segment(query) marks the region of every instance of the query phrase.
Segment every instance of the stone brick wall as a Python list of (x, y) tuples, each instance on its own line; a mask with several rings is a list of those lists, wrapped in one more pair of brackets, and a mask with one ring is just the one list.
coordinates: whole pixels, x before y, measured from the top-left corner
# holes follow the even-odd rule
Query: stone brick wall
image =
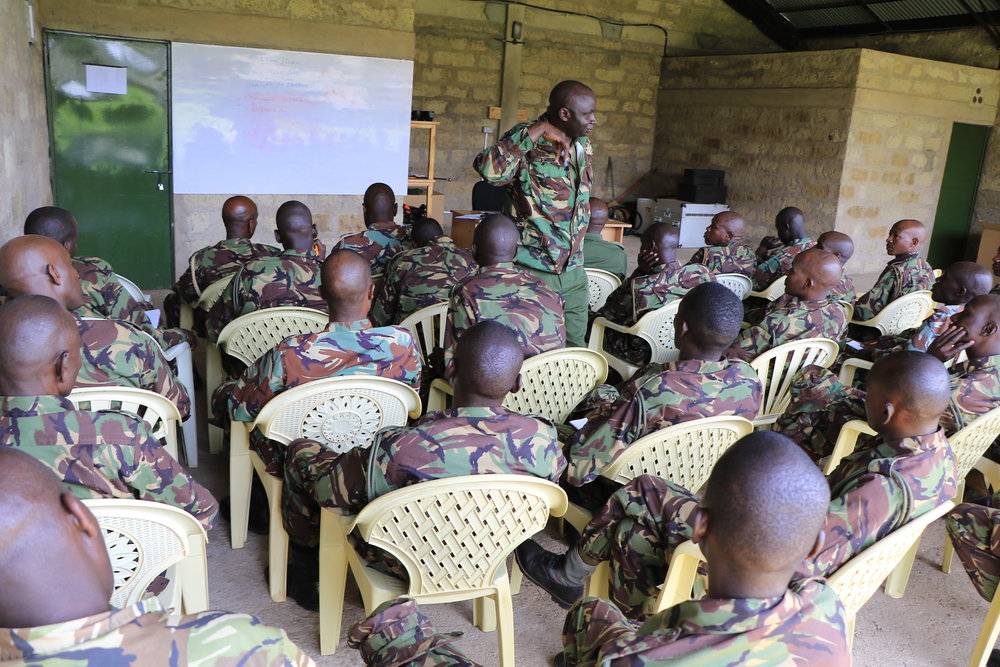
[(984, 29), (978, 27), (934, 32), (894, 33), (883, 35), (854, 36), (805, 40), (803, 47), (809, 50), (828, 50), (848, 48), (866, 48), (884, 52), (958, 64), (995, 69), (1000, 67), (1000, 51)]

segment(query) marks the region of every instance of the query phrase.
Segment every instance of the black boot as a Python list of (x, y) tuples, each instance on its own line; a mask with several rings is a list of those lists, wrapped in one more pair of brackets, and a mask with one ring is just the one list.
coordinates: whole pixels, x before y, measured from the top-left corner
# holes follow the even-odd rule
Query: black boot
[(303, 547), (289, 543), (289, 560), (286, 587), (286, 594), (302, 607), (310, 611), (318, 611), (319, 607), (318, 588), (318, 547), (311, 548)]
[(582, 581), (578, 584), (564, 583), (566, 579), (565, 566), (566, 554), (559, 555), (549, 552), (532, 540), (528, 540), (515, 549), (515, 559), (525, 577), (547, 592), (555, 602), (566, 610), (583, 595)]

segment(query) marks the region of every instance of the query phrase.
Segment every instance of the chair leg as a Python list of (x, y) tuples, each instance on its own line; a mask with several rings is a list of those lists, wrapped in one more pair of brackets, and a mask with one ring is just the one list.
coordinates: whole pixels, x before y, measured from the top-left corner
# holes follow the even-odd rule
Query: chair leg
[(283, 525), (281, 510), (282, 481), (262, 471), (258, 470), (267, 494), (269, 509), (269, 593), (274, 602), (283, 602), (286, 598), (286, 594), (288, 555), (288, 536)]
[[(951, 572), (954, 550), (951, 539), (946, 531), (944, 539), (944, 545), (940, 570), (946, 574)], [(955, 498), (957, 502), (961, 502), (964, 496), (965, 484), (964, 479), (959, 482), (957, 492)]]
[(913, 564), (915, 560), (920, 542), (919, 537), (906, 554), (899, 562), (887, 578), (885, 584), (885, 594), (894, 598), (901, 598), (905, 591)]
[(186, 350), (182, 351), (175, 359), (178, 373), (178, 379), (188, 392), (190, 400), (190, 416), (182, 425), (185, 459), (188, 467), (194, 468), (198, 465), (197, 442), (198, 411), (195, 390), (192, 349), (188, 346)]
[[(223, 372), (221, 362), (221, 351), (216, 344), (207, 342), (205, 351), (206, 357), (206, 377), (205, 381), (206, 401), (206, 419), (213, 417), (212, 404), (212, 395), (214, 391), (222, 381)], [(209, 436), (210, 454), (216, 454), (222, 451), (224, 430), (210, 425), (208, 429)]]
[(182, 609), (176, 610), (185, 614), (195, 614), (209, 610), (209, 596), (208, 587), (207, 562), (203, 550), (200, 554), (189, 555), (177, 564), (176, 573), (181, 592)]
[(590, 576), (587, 582), (585, 595), (605, 598), (609, 598), (609, 588), (610, 566), (608, 561), (602, 561)]
[(324, 511), (321, 516), (321, 531), (319, 555), (319, 609), (320, 651), (321, 655), (332, 655), (339, 644), (348, 566), (348, 562), (344, 545), (333, 538), (327, 521), (341, 521), (340, 517), (332, 515), (327, 516), (328, 512)]
[(985, 667), (990, 656), (994, 645), (1000, 633), (1000, 595), (994, 595), (983, 624), (972, 656), (968, 667)]
[(853, 652), (853, 640), (855, 629), (856, 617), (851, 615), (846, 621), (846, 634), (849, 652)]
[(498, 637), (498, 656), (501, 667), (515, 667), (515, 645), (513, 604), (509, 584), (505, 577), (499, 583), (496, 595), (495, 611), (497, 619)]
[(244, 547), (247, 535), (250, 499), (253, 471), (248, 446), (249, 435), (243, 422), (233, 422), (231, 431), (230, 454), (230, 503), (231, 545), (234, 550)]
[(473, 604), (473, 621), (474, 625), (484, 632), (492, 632), (497, 630), (497, 624), (496, 609), (494, 601), (487, 596), (482, 596), (474, 599)]
[(511, 556), (510, 577), (510, 586), (512, 595), (519, 594), (523, 578), (523, 574), (518, 565), (516, 560)]

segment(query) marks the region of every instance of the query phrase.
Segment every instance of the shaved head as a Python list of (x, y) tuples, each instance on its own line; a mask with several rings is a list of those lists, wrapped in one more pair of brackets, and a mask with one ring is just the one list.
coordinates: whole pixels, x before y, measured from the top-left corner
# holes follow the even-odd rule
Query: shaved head
[(477, 226), (474, 233), (474, 240), (473, 253), (478, 264), (482, 266), (513, 261), (515, 256), (519, 239), (517, 227), (510, 218), (502, 214), (492, 214), (485, 217)]
[(363, 198), (363, 209), (364, 219), (367, 226), (380, 222), (386, 222), (394, 220), (398, 209), (394, 193), (390, 186), (384, 183), (376, 182), (367, 188)]
[(897, 256), (904, 256), (918, 252), (923, 242), (926, 231), (924, 226), (919, 220), (905, 219), (896, 222), (889, 231), (886, 243), (887, 254)]
[(0, 305), (0, 396), (68, 395), (74, 384), (82, 362), (81, 355), (82, 346), (76, 321), (62, 305), (49, 297), (32, 295), (13, 298)]
[(578, 81), (572, 80), (565, 80), (556, 84), (550, 92), (548, 100), (549, 109), (558, 109), (568, 106), (575, 97), (582, 96), (594, 96), (593, 90), (588, 86)]
[(590, 209), (590, 219), (588, 224), (587, 233), (591, 233), (600, 234), (608, 220), (609, 214), (609, 210), (606, 202), (596, 197), (591, 197), (589, 201)]
[(805, 236), (804, 225), (804, 216), (802, 211), (796, 207), (786, 207), (777, 214), (775, 220), (775, 225), (778, 237), (784, 244), (788, 245), (796, 240)]
[(745, 233), (745, 221), (741, 214), (734, 211), (725, 211), (717, 214), (713, 217), (704, 235), (704, 240), (707, 245), (723, 246), (740, 240)]
[(516, 389), (524, 356), (522, 347), (516, 334), (510, 329), (497, 322), (488, 320), (479, 323), (465, 331), (459, 338), (456, 346), (454, 360), (454, 376), (456, 380), (456, 396), (462, 394), (467, 406), (471, 405), (468, 401), (486, 399), (489, 403), (499, 405), (510, 391)]
[(293, 249), (301, 252), (305, 252), (311, 249), (316, 235), (316, 231), (314, 226), (310, 209), (304, 203), (294, 200), (283, 202), (276, 212), (276, 224), (275, 239), (287, 250)]
[(222, 208), (222, 218), (227, 231), (227, 238), (249, 238), (253, 236), (256, 227), (258, 212), (256, 204), (249, 198), (245, 196), (232, 196), (225, 201)]
[(832, 254), (838, 258), (843, 266), (853, 256), (854, 248), (854, 243), (850, 236), (844, 233), (837, 231), (827, 231), (820, 235), (817, 242), (816, 247)]
[(965, 330), (965, 340), (973, 343), (965, 350), (970, 358), (979, 358), (1000, 354), (1000, 295), (987, 294), (974, 297), (968, 302), (962, 311), (952, 315), (951, 320), (952, 324)]
[[(744, 314), (744, 309), (741, 301), (731, 290), (719, 283), (708, 282), (695, 286), (681, 299), (674, 324), (676, 332), (685, 324), (689, 335), (701, 345), (722, 349), (729, 347), (739, 334)], [(675, 340), (681, 338), (675, 333)]]
[(70, 254), (75, 254), (77, 248), (78, 224), (73, 215), (67, 210), (53, 206), (45, 206), (33, 210), (27, 217), (24, 224), (24, 234), (44, 236), (54, 240), (65, 247)]
[[(927, 353), (914, 351), (899, 351), (891, 354), (877, 361), (870, 370), (867, 382), (866, 409), (869, 425), (881, 434), (888, 428), (897, 427), (903, 436), (922, 435), (936, 430), (938, 420), (949, 404), (951, 396), (951, 386), (948, 371), (941, 361)], [(891, 410), (885, 406), (892, 404)]]
[(71, 258), (65, 247), (53, 239), (36, 235), (28, 235), (12, 239), (0, 248), (0, 282), (11, 296), (38, 295), (50, 296), (70, 311), (83, 305), (85, 301), (78, 275), (72, 264)]
[[(361, 308), (366, 313), (370, 303), (373, 287), (369, 262), (353, 250), (347, 249), (339, 249), (330, 253), (322, 264), (321, 281), (321, 294), (328, 305), (332, 321), (345, 321), (338, 318), (334, 320), (335, 314), (347, 310), (353, 312)], [(352, 317), (349, 321), (362, 318)]]
[(974, 262), (960, 261), (949, 266), (935, 282), (932, 288), (932, 297), (936, 302), (952, 305), (965, 304), (977, 296), (988, 294), (992, 287), (993, 278), (990, 270)]
[(813, 301), (826, 298), (833, 287), (839, 283), (843, 270), (840, 260), (832, 253), (816, 248), (811, 248), (800, 253), (794, 258), (792, 266), (787, 275), (786, 282), (786, 294), (798, 297), (808, 301)]
[(432, 218), (425, 217), (414, 222), (411, 227), (410, 234), (411, 239), (415, 246), (420, 247), (427, 245), (430, 241), (443, 235), (443, 230), (439, 222)]
[(676, 252), (679, 242), (679, 230), (670, 223), (660, 222), (648, 226), (642, 233), (640, 245), (640, 251), (649, 250), (655, 251), (663, 264), (670, 263), (676, 259)]
[(596, 97), (591, 89), (580, 81), (567, 80), (557, 84), (550, 92), (548, 108), (545, 113), (545, 119), (550, 123), (565, 133), (570, 140), (574, 140), (580, 137), (588, 135), (597, 124), (595, 112), (596, 108)]

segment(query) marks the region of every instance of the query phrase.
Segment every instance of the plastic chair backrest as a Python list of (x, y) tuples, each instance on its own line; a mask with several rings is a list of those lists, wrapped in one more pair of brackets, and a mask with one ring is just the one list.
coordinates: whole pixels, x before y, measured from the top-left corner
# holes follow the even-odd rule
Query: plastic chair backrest
[(112, 387), (75, 387), (67, 397), (78, 409), (88, 411), (115, 411), (128, 413), (148, 424), (154, 438), (166, 440), (166, 449), (176, 459), (178, 455), (177, 431), (181, 424), (181, 416), (175, 404), (164, 396), (148, 390), (134, 387), (116, 386)]
[[(208, 603), (206, 546), (207, 538), (204, 528), (192, 515), (178, 508), (157, 502), (127, 499), (85, 499), (84, 503), (96, 517), (104, 533), (114, 575), (114, 592), (111, 599), (112, 606), (122, 608), (140, 601), (152, 581), (163, 572), (189, 558), (195, 561), (196, 567), (181, 569), (177, 568), (170, 574), (173, 600), (165, 606), (181, 612), (181, 591), (203, 589), (203, 601), (184, 601), (184, 613), (194, 613), (207, 610)], [(202, 581), (174, 581), (179, 577), (197, 577), (200, 569)]]
[(119, 274), (113, 274), (116, 279), (135, 301), (140, 302), (149, 302), (149, 295), (144, 294), (140, 288), (132, 281)]
[(883, 335), (896, 335), (906, 330), (920, 326), (924, 319), (930, 316), (934, 309), (934, 304), (929, 290), (921, 290), (906, 294), (890, 302), (873, 319), (862, 321), (856, 321), (852, 323), (879, 329)]
[(638, 335), (649, 343), (652, 351), (651, 363), (662, 363), (676, 358), (677, 351), (675, 347), (674, 334), (674, 321), (681, 299), (675, 299), (660, 308), (645, 314), (639, 319), (635, 326)]
[(203, 289), (196, 305), (197, 309), (208, 311), (221, 297), (225, 290), (231, 282), (235, 274), (220, 279), (212, 283)]
[(418, 417), (421, 410), (420, 398), (412, 388), (401, 382), (383, 377), (362, 375), (342, 375), (312, 381), (283, 391), (265, 404), (254, 424), (266, 437), (285, 444), (302, 437), (313, 439), (335, 452), (345, 452), (357, 446), (370, 446), (376, 432), (386, 426), (407, 424), (407, 416)]
[(471, 198), (471, 206), (474, 211), (489, 211), (498, 212), (502, 209), (505, 193), (505, 186), (499, 185), (495, 185), (486, 181), (478, 181), (473, 186)]
[(300, 334), (317, 332), (325, 328), (329, 323), (329, 316), (321, 311), (300, 307), (274, 307), (255, 311), (239, 317), (232, 321), (219, 333), (218, 344), (222, 351), (238, 359), (249, 366), (287, 337)]
[(766, 351), (749, 363), (756, 370), (763, 386), (763, 394), (759, 418), (783, 413), (790, 401), (790, 386), (793, 378), (806, 365), (818, 365), (825, 368), (830, 366), (836, 358), (839, 351), (838, 345), (834, 340), (818, 337), (791, 341)]
[(579, 403), (599, 384), (607, 378), (608, 366), (606, 359), (596, 351), (585, 348), (564, 348), (539, 354), (524, 361), (521, 370), (522, 386), (519, 392), (507, 394), (502, 406), (513, 412), (543, 416), (558, 423), (563, 423)]
[(744, 275), (735, 273), (715, 274), (716, 281), (729, 289), (735, 293), (739, 299), (743, 300), (752, 291), (752, 283), (751, 279)]
[(557, 484), (527, 475), (483, 474), (427, 481), (388, 493), (370, 502), (358, 515), (354, 525), (365, 542), (389, 552), (403, 564), (409, 579), (408, 596), (445, 598), (456, 593), (491, 589), (495, 578), (514, 548), (545, 527), (550, 515), (561, 516), (567, 508), (566, 494)]
[(956, 479), (963, 480), (984, 455), (991, 445), (1000, 435), (1000, 406), (977, 417), (973, 421), (953, 435), (948, 438), (957, 460), (956, 471)]
[(585, 269), (588, 281), (588, 304), (589, 310), (595, 312), (601, 309), (605, 304), (610, 294), (621, 285), (621, 280), (614, 274), (605, 270), (593, 268)]
[(751, 291), (749, 296), (754, 296), (760, 298), (764, 298), (773, 301), (782, 296), (785, 292), (785, 286), (787, 277), (783, 275), (775, 280), (763, 290), (759, 291)]
[(699, 490), (706, 481), (719, 457), (738, 440), (753, 431), (753, 424), (744, 418), (732, 416), (720, 416), (693, 420), (671, 426), (643, 436), (624, 449), (600, 474), (620, 484), (626, 484), (639, 475), (648, 474), (666, 479), (687, 489)]
[(444, 341), (448, 307), (448, 302), (444, 301), (421, 309), (411, 314), (400, 322), (400, 326), (410, 330), (416, 342), (421, 355), (422, 362), (426, 365), (430, 356), (436, 347), (444, 348)]

